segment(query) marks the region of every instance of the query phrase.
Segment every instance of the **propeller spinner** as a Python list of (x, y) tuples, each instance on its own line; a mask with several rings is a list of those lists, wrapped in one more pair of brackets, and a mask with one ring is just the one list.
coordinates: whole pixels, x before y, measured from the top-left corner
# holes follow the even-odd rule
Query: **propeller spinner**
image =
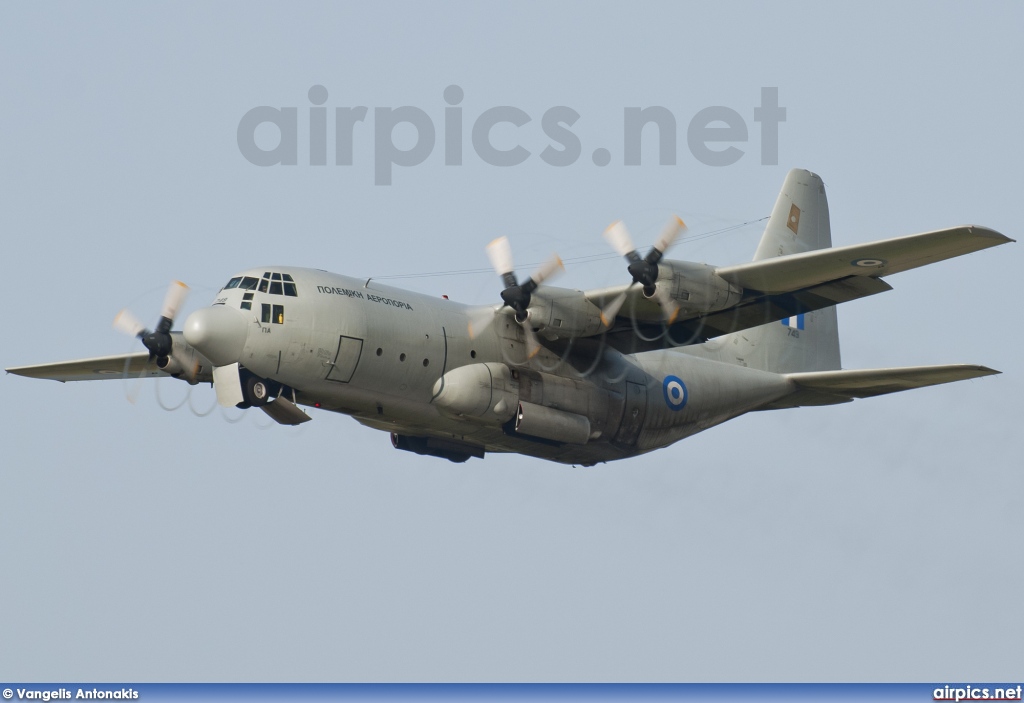
[(626, 298), (628, 291), (633, 285), (640, 284), (646, 297), (655, 299), (662, 309), (666, 323), (671, 324), (678, 315), (679, 307), (666, 289), (657, 287), (659, 271), (658, 264), (666, 252), (686, 227), (682, 219), (676, 215), (663, 229), (654, 245), (645, 257), (640, 256), (625, 225), (620, 221), (616, 221), (605, 230), (604, 237), (620, 255), (626, 258), (632, 281), (626, 289), (602, 310), (601, 317), (604, 326), (610, 326)]

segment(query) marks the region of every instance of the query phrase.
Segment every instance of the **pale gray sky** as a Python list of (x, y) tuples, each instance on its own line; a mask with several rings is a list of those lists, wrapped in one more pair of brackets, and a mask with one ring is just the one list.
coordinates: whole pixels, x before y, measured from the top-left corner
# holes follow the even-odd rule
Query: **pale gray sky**
[[(896, 290), (839, 309), (845, 368), (969, 361), (1003, 370), (1001, 376), (827, 408), (752, 414), (642, 458), (582, 470), (510, 455), (456, 465), (393, 450), (386, 435), (324, 412), (299, 429), (271, 426), (265, 416), (162, 411), (150, 382), (130, 405), (123, 382), (60, 384), (6, 376), (0, 422), (0, 680), (658, 680), (1019, 680), (1024, 673), (1024, 494), (1018, 294), (1022, 245), (1010, 245), (889, 278)], [(605, 253), (602, 228), (621, 217), (644, 242), (675, 211), (699, 234), (766, 216), (790, 167), (813, 169), (826, 180), (837, 246), (971, 222), (1021, 238), (1023, 7), (1019, 4), (638, 3), (521, 3), (507, 4), (3, 4), (0, 8), (0, 231), (4, 245), (2, 367), (135, 350), (109, 326), (121, 306), (153, 321), (168, 281), (178, 277), (193, 287), (186, 311), (206, 304), (235, 270), (272, 262), (368, 276), (486, 268), (485, 243), (508, 234), (520, 263)], [(393, 186), (374, 186), (373, 108), (406, 105), (424, 109), (437, 127), (438, 143), (424, 164), (394, 170)], [(256, 167), (239, 153), (235, 130), (246, 111), (260, 105), (299, 108), (299, 166)], [(326, 86), (328, 108), (364, 105), (371, 114), (355, 131), (353, 166), (308, 166), (308, 89)], [(706, 167), (686, 149), (686, 125), (700, 109), (718, 104), (736, 110), (750, 129), (743, 157), (731, 167)], [(653, 138), (645, 143), (643, 166), (623, 166), (622, 109), (654, 105), (670, 109), (678, 123), (678, 164), (659, 167)], [(524, 145), (532, 156), (516, 168), (487, 166), (470, 149), (470, 125), (486, 108), (520, 107), (533, 121), (494, 131), (498, 146)], [(560, 104), (578, 111), (582, 158), (564, 169), (543, 163), (542, 114)], [(752, 226), (679, 244), (675, 257), (724, 264), (750, 259), (762, 228)], [(496, 302), (500, 284), (493, 274), (397, 281), (401, 285), (474, 303)], [(464, 166), (444, 166), (442, 93), (452, 83), (464, 89)], [(779, 165), (762, 165), (754, 109), (772, 85), (788, 114), (779, 131)], [(595, 288), (625, 280), (621, 260), (572, 265), (563, 284)], [(159, 384), (165, 405), (184, 399), (183, 383)], [(191, 401), (202, 412), (215, 401), (209, 388), (198, 388)], [(599, 146), (613, 156), (603, 169), (590, 160)]]

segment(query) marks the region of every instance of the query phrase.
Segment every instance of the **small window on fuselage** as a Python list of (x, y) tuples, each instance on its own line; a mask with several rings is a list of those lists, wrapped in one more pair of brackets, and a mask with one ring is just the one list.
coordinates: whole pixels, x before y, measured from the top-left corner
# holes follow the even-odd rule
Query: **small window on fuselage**
[(272, 322), (276, 324), (283, 324), (284, 320), (284, 310), (283, 306), (279, 305), (273, 305), (273, 317)]
[(263, 323), (267, 323), (271, 322), (271, 305), (267, 304), (261, 304), (261, 320)]

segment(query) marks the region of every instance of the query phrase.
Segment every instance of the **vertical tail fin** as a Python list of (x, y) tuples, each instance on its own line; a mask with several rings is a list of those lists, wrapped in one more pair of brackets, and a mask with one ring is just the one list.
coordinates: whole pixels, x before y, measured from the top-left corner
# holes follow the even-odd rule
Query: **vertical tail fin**
[[(755, 368), (780, 373), (833, 370), (841, 368), (836, 307), (829, 307), (773, 323), (728, 335), (724, 338), (744, 363)], [(806, 170), (794, 169), (788, 173), (754, 257), (758, 260), (832, 247), (828, 205), (823, 182), (819, 176)]]

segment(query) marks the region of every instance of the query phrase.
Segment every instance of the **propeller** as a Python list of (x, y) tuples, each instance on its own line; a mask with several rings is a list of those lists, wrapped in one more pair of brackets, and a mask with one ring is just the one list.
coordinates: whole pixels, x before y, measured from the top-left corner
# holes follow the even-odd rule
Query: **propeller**
[(180, 281), (172, 281), (165, 296), (160, 318), (154, 331), (148, 330), (145, 326), (136, 316), (126, 309), (120, 311), (113, 321), (113, 328), (129, 336), (138, 337), (149, 352), (150, 359), (166, 359), (172, 351), (173, 343), (170, 332), (174, 319), (177, 315), (188, 293), (188, 287)]
[(661, 307), (666, 323), (671, 324), (676, 318), (680, 309), (667, 290), (657, 286), (659, 271), (658, 264), (666, 252), (686, 228), (684, 221), (676, 215), (662, 230), (657, 240), (645, 257), (640, 256), (625, 225), (620, 221), (616, 221), (605, 230), (604, 236), (614, 249), (627, 260), (632, 281), (626, 289), (601, 311), (602, 324), (610, 326), (627, 297), (629, 289), (636, 284), (643, 286), (643, 292), (646, 297), (655, 299)]
[[(502, 280), (505, 287), (500, 294), (503, 301), (501, 308), (510, 307), (514, 311), (516, 320), (524, 330), (529, 358), (534, 357), (540, 350), (541, 346), (536, 334), (529, 323), (528, 310), (534, 291), (545, 281), (565, 268), (557, 254), (547, 261), (530, 277), (520, 284), (515, 274), (511, 246), (507, 237), (502, 236), (493, 241), (485, 248), (494, 269)], [(469, 334), (472, 339), (478, 336), (493, 322), (497, 311), (490, 307), (470, 314)]]

